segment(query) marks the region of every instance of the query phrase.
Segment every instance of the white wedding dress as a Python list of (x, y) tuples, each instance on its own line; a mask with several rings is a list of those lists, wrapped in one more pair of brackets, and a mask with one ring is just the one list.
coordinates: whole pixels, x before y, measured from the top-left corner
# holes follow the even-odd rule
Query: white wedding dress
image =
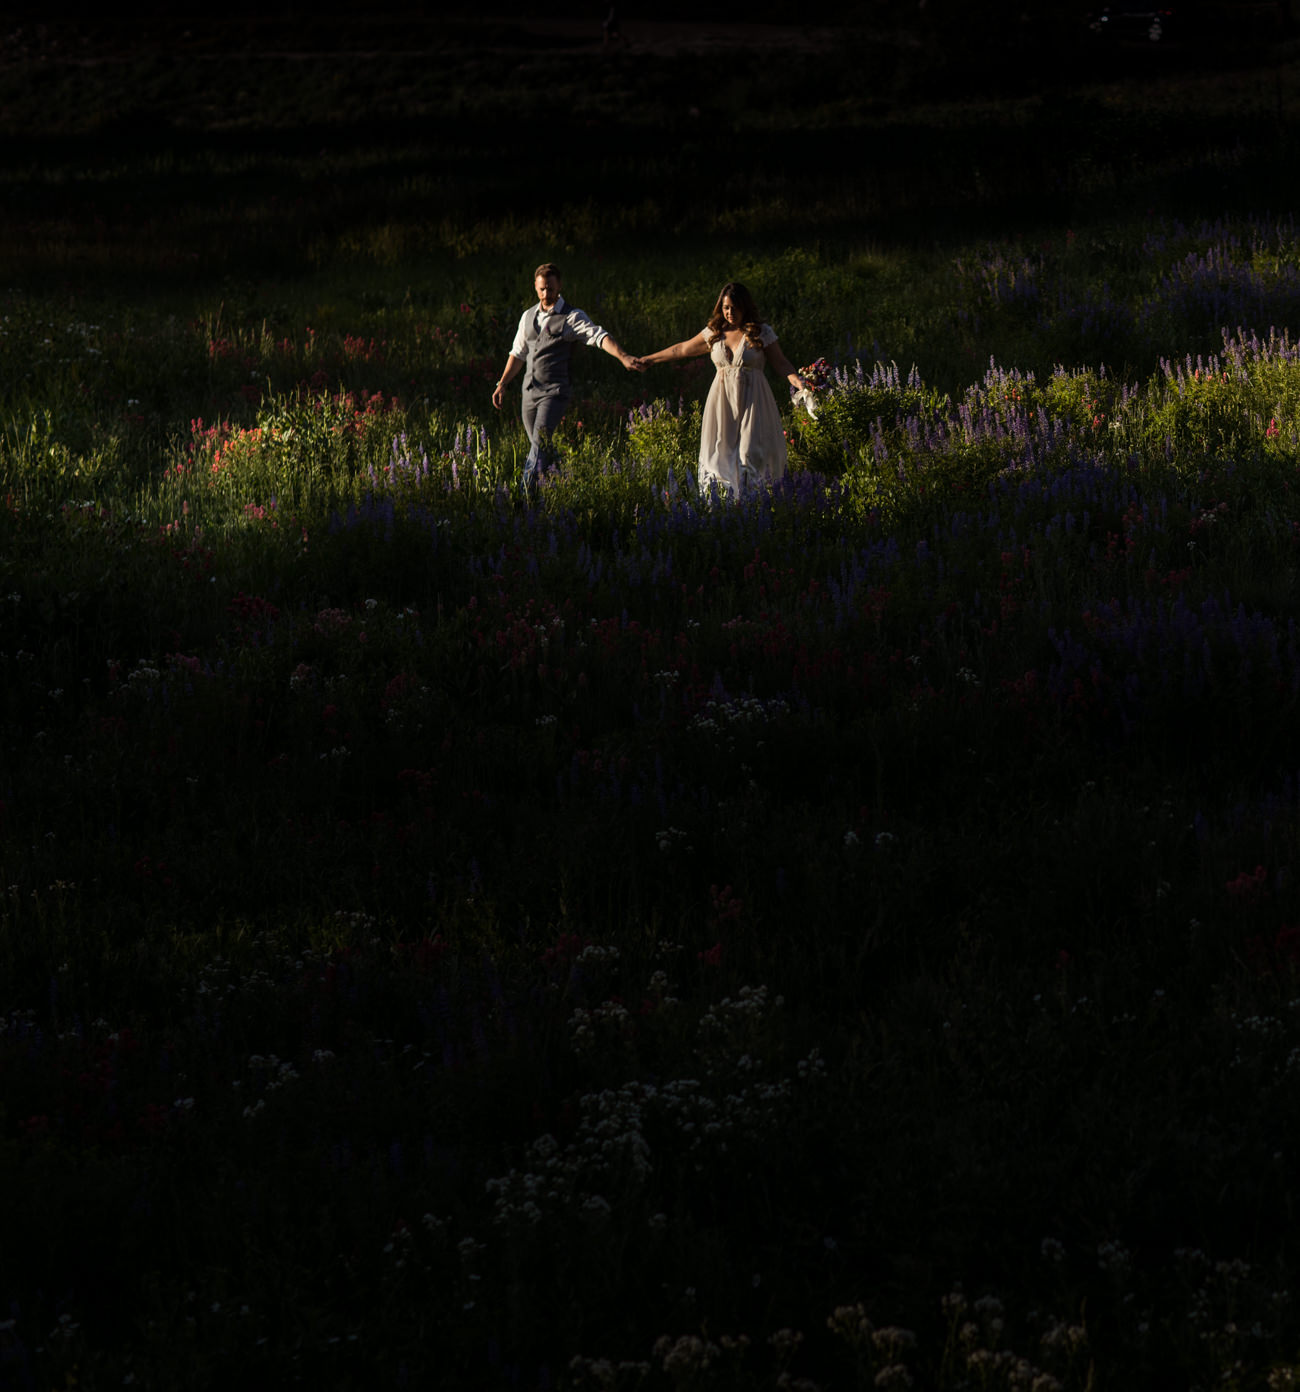
[(717, 370), (703, 408), (698, 480), (702, 493), (714, 483), (733, 496), (760, 482), (770, 484), (782, 479), (788, 462), (783, 423), (773, 394), (765, 376), (766, 356), (763, 349), (777, 341), (777, 336), (766, 322), (760, 332), (762, 347), (756, 349), (743, 339), (734, 357), (723, 336), (713, 346), (709, 355)]

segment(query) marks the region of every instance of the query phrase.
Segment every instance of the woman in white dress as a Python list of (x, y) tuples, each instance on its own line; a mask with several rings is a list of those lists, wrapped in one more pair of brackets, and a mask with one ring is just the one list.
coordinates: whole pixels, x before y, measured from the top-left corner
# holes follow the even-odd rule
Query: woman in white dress
[(644, 365), (709, 355), (717, 369), (703, 409), (698, 478), (700, 490), (707, 493), (713, 484), (730, 496), (741, 496), (758, 482), (773, 484), (784, 475), (787, 459), (784, 430), (777, 404), (763, 372), (768, 363), (798, 390), (802, 385), (797, 373), (781, 349), (771, 326), (762, 321), (752, 295), (742, 283), (730, 282), (721, 290), (707, 326), (692, 338), (637, 360)]

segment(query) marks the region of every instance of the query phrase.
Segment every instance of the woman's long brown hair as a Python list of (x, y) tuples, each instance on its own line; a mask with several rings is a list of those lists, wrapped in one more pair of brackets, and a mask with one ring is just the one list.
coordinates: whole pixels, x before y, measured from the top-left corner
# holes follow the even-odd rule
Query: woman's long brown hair
[(710, 348), (722, 338), (727, 328), (722, 309), (723, 298), (730, 298), (734, 307), (739, 310), (745, 339), (751, 348), (761, 348), (761, 333), (762, 321), (755, 300), (746, 286), (739, 282), (729, 282), (722, 287), (707, 325)]

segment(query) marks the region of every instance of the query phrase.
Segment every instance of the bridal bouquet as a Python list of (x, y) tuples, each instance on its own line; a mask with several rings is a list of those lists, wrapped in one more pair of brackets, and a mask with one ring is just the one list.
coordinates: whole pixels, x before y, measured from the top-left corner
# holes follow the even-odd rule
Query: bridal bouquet
[(804, 407), (810, 417), (815, 419), (817, 393), (825, 391), (831, 380), (832, 370), (824, 358), (820, 358), (809, 365), (796, 370), (802, 386), (793, 395), (793, 400)]

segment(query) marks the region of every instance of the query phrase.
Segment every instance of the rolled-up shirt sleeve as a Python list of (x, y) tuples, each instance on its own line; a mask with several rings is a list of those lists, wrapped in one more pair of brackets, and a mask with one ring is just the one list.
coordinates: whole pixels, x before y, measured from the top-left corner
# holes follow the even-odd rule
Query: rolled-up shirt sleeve
[(566, 311), (565, 337), (576, 339), (591, 347), (599, 347), (607, 336), (606, 330), (594, 323), (582, 309), (573, 308)]
[(522, 361), (527, 361), (527, 351), (525, 335), (528, 322), (531, 317), (536, 314), (538, 310), (534, 307), (528, 309), (521, 315), (514, 341), (510, 349), (510, 355)]

